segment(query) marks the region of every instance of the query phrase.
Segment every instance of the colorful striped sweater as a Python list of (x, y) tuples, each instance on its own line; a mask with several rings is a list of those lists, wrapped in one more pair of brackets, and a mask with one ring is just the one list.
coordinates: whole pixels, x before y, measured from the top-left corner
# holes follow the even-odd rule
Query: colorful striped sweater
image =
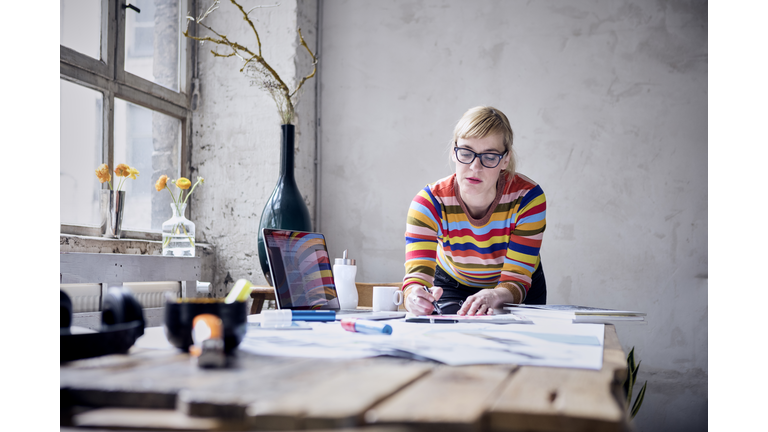
[(408, 285), (417, 284), (432, 287), (436, 265), (440, 266), (445, 272), (464, 285), (480, 288), (504, 287), (512, 293), (518, 303), (523, 301), (531, 284), (531, 276), (540, 263), (539, 252), (546, 223), (546, 199), (541, 187), (523, 175), (517, 173), (510, 179), (509, 175), (502, 176), (497, 185), (497, 196), (488, 213), (481, 220), (471, 217), (460, 197), (455, 180), (455, 174), (427, 186), (416, 195), (412, 202), (407, 216), (405, 277), (403, 283), (405, 294), (409, 293)]

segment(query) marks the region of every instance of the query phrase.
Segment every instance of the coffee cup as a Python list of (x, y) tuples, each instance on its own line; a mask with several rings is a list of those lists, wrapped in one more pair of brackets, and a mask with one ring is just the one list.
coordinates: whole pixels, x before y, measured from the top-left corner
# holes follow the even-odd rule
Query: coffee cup
[(377, 312), (382, 311), (397, 311), (399, 306), (403, 301), (403, 294), (398, 287), (380, 286), (373, 286), (373, 311)]

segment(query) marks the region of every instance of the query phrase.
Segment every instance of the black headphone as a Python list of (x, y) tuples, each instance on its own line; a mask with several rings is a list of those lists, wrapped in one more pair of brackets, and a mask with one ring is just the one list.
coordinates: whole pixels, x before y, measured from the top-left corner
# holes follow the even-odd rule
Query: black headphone
[(68, 295), (62, 289), (60, 293), (60, 362), (64, 362), (110, 354), (126, 353), (139, 337), (144, 334), (145, 321), (141, 305), (134, 297), (126, 287), (110, 287), (104, 298), (102, 310), (101, 328), (100, 332), (73, 334), (70, 328), (72, 321), (72, 303)]

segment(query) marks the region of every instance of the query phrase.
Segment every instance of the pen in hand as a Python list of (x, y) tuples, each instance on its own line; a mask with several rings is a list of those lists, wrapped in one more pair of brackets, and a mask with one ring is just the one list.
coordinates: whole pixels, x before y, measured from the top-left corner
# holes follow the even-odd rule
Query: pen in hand
[[(442, 312), (440, 307), (437, 302), (438, 301), (433, 301), (432, 304), (435, 309), (437, 312), (437, 314), (442, 315)], [(425, 286), (422, 285), (422, 286), (427, 293), (431, 295), (432, 295), (431, 291)]]

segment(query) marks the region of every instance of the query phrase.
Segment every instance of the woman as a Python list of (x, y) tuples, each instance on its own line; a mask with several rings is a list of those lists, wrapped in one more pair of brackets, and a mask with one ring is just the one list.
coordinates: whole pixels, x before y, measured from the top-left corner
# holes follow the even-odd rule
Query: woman
[(455, 174), (427, 186), (415, 196), (408, 213), (406, 231), (406, 273), (403, 284), (406, 310), (421, 316), (433, 312), (433, 301), (437, 301), (442, 313), (457, 313), (461, 315), (491, 314), (504, 303), (545, 304), (546, 288), (539, 252), (546, 223), (546, 199), (541, 187), (525, 176), (515, 172), (515, 160), (512, 146), (513, 134), (506, 116), (498, 109), (480, 106), (468, 110), (455, 126), (450, 160), (455, 164)]

